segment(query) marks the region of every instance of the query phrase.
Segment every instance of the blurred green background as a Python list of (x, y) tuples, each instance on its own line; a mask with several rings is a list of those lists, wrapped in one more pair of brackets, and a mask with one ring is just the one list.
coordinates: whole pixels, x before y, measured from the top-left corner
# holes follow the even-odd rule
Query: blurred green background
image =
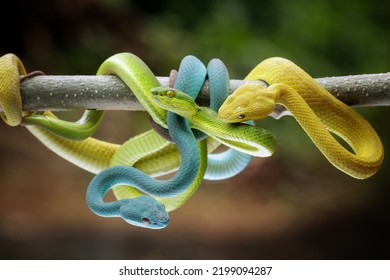
[[(389, 161), (387, 155), (381, 170), (370, 179), (361, 181), (350, 178), (330, 165), (290, 116), (280, 120), (268, 119), (257, 123), (273, 132), (279, 141), (274, 157), (264, 159), (256, 158), (244, 172), (234, 178), (218, 182), (205, 181), (195, 195), (182, 207), (172, 213), (169, 227), (158, 232), (129, 226), (120, 219), (103, 219), (90, 212), (85, 203), (85, 190), (93, 175), (81, 170), (50, 152), (22, 127), (11, 128), (0, 122), (0, 259), (281, 259), (386, 259), (390, 258), (389, 202)], [(305, 0), (247, 1), (234, 0), (200, 1), (51, 0), (47, 1), (9, 1), (1, 7), (12, 19), (1, 18), (2, 33), (0, 47), (0, 54), (12, 52), (20, 57), (28, 70), (39, 69), (50, 75), (94, 74), (103, 60), (113, 54), (124, 51), (135, 53), (147, 63), (157, 76), (167, 76), (171, 68), (177, 68), (181, 59), (188, 54), (194, 54), (206, 63), (215, 56), (225, 61), (232, 78), (241, 79), (260, 61), (271, 56), (282, 56), (294, 61), (314, 77), (386, 72), (390, 71), (389, 1), (363, 1), (343, 0), (309, 1)], [(143, 112), (109, 112), (95, 137), (119, 143), (140, 132), (149, 129)], [(383, 141), (386, 153), (389, 149), (388, 107), (357, 109), (374, 127)]]

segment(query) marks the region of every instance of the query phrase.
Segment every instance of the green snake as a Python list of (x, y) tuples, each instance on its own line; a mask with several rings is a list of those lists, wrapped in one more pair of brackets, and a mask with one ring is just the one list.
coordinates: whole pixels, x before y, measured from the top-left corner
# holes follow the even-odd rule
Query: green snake
[[(114, 144), (103, 142), (92, 138), (88, 138), (82, 141), (70, 141), (38, 127), (34, 126), (28, 126), (27, 128), (48, 147), (68, 160), (92, 172), (97, 172), (111, 164), (109, 162), (119, 150), (119, 146)], [(121, 77), (135, 93), (145, 92), (149, 88), (156, 85), (154, 76), (149, 80), (144, 77), (149, 77), (149, 73), (146, 74), (140, 70), (139, 61), (133, 62), (137, 59), (134, 55), (128, 54), (118, 54), (108, 59), (97, 72), (100, 74), (106, 74), (115, 73)], [(166, 111), (152, 105), (155, 105), (149, 100), (142, 99), (141, 95), (140, 101), (150, 112), (155, 121), (161, 125), (164, 125), (164, 115), (166, 118)], [(186, 200), (185, 193), (183, 198), (177, 199), (169, 198), (165, 200), (171, 203), (169, 207), (173, 210), (182, 204)], [(50, 119), (50, 123), (46, 121), (46, 125), (53, 122), (56, 118), (50, 112), (46, 112), (41, 115), (36, 114), (32, 115), (30, 119), (39, 117)], [(1, 68), (6, 69), (4, 76), (8, 75), (9, 57), (14, 58), (10, 56), (6, 59), (6, 63), (2, 59)], [(53, 132), (59, 135), (65, 130), (57, 129)], [(99, 114), (99, 111), (89, 110), (95, 116)], [(83, 118), (88, 121), (88, 111)], [(144, 134), (154, 137), (152, 132)], [(233, 140), (233, 146), (240, 145)], [(18, 89), (13, 88), (11, 92), (17, 92)], [(132, 78), (130, 80), (126, 79), (128, 75)], [(255, 141), (255, 147), (259, 146)], [(198, 178), (202, 176), (202, 174), (198, 174)], [(22, 70), (19, 74), (24, 74)], [(159, 153), (164, 155), (164, 151)], [(135, 168), (138, 163), (134, 163)], [(7, 97), (7, 94), (1, 94)], [(166, 145), (168, 148), (171, 144)], [(16, 65), (14, 60), (12, 63)], [(225, 137), (222, 134), (221, 138)], [(175, 149), (170, 148), (171, 151)], [(150, 221), (151, 219), (144, 219)], [(7, 67), (2, 66), (7, 65)]]
[[(377, 172), (381, 165), (384, 157), (384, 150), (380, 138), (368, 122), (355, 111), (340, 101), (328, 92), (303, 70), (292, 62), (282, 58), (271, 58), (265, 60), (256, 66), (245, 79), (252, 80), (262, 79), (269, 84), (268, 88), (258, 85), (246, 85), (242, 86), (226, 99), (219, 111), (219, 116), (226, 121), (235, 123), (247, 120), (255, 120), (266, 116), (274, 110), (275, 104), (280, 104), (289, 110), (314, 143), (328, 160), (338, 169), (355, 178), (362, 179), (368, 178)], [(352, 148), (353, 152), (349, 151), (335, 139), (331, 133), (338, 135)]]

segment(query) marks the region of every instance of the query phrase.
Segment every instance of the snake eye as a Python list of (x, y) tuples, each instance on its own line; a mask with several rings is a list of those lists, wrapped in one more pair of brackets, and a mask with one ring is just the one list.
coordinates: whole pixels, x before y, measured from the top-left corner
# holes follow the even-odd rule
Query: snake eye
[(170, 90), (166, 92), (166, 96), (170, 98), (174, 96), (174, 92), (171, 90)]
[(146, 224), (149, 224), (150, 222), (150, 220), (146, 218), (142, 218), (142, 222)]
[(236, 118), (241, 119), (245, 118), (245, 114), (239, 114), (241, 115), (237, 115), (239, 116)]

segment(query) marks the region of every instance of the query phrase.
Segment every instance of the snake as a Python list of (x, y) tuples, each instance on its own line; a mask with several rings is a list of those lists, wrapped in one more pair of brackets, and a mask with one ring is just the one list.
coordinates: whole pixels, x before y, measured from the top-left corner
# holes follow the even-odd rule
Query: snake
[[(31, 126), (32, 122), (31, 121), (27, 127), (41, 142), (61, 156), (75, 164), (91, 172), (96, 173), (107, 167), (108, 163), (120, 149), (119, 145), (104, 142), (90, 137), (82, 141), (70, 141), (61, 137), (61, 133), (58, 133), (59, 129), (56, 131), (49, 131), (36, 126)], [(179, 195), (176, 199), (172, 197), (165, 199), (165, 204), (170, 204), (168, 210), (172, 210), (175, 209), (183, 203), (187, 198)], [(117, 56), (124, 56), (129, 57), (129, 54), (121, 54), (113, 57), (117, 59), (114, 63), (111, 58), (107, 60), (109, 65), (105, 70), (109, 72), (113, 72), (117, 71), (116, 66), (117, 62), (123, 62), (123, 60)], [(39, 117), (44, 117), (45, 121), (49, 119), (51, 120), (44, 125), (39, 125), (44, 128), (47, 123), (53, 123), (56, 117), (51, 112), (44, 112), (39, 115), (34, 113), (34, 122)], [(133, 91), (139, 92), (143, 90), (142, 85), (138, 85), (144, 80), (137, 77), (138, 81), (129, 86), (131, 86)], [(19, 63), (12, 54), (6, 58), (11, 58), (15, 60), (13, 64)], [(127, 70), (120, 69), (122, 74), (122, 77), (128, 74)], [(1, 68), (5, 64), (2, 56)], [(125, 68), (129, 63), (120, 64)], [(14, 87), (12, 92), (18, 92), (18, 90)], [(93, 113), (100, 113), (94, 110), (89, 110)], [(88, 120), (85, 113), (83, 119)], [(156, 118), (157, 122), (164, 118)], [(8, 75), (9, 71), (8, 70), (4, 72)], [(25, 74), (22, 70), (19, 74)], [(196, 188), (192, 187), (192, 193)], [(145, 219), (150, 223), (151, 219)], [(153, 133), (146, 133), (149, 135), (153, 135)], [(167, 156), (163, 151), (161, 154)], [(159, 116), (164, 116), (162, 112)], [(160, 113), (159, 109), (155, 110)], [(102, 73), (102, 71), (98, 71), (98, 73)], [(143, 167), (145, 170), (145, 165), (144, 163)], [(198, 177), (202, 177), (201, 173)], [(2, 79), (3, 81), (7, 79)], [(10, 83), (14, 84), (18, 83)]]
[[(143, 172), (133, 167), (117, 165), (106, 169), (98, 173), (89, 184), (86, 195), (87, 203), (90, 208), (95, 214), (105, 217), (123, 217), (124, 206), (126, 210), (126, 221), (132, 224), (153, 228), (164, 228), (168, 223), (170, 219), (167, 219), (168, 213), (160, 208), (158, 212), (152, 212), (150, 211), (139, 214), (139, 209), (134, 207), (132, 202), (133, 200), (149, 198), (158, 203), (160, 203), (151, 196), (162, 197), (169, 197), (177, 195), (185, 191), (189, 187), (196, 177), (200, 163), (200, 157), (196, 140), (189, 126), (187, 120), (171, 112), (166, 113), (169, 132), (180, 153), (181, 163), (178, 171), (173, 177), (167, 180), (157, 180)], [(200, 61), (189, 58), (189, 60), (184, 59), (182, 64), (187, 65), (193, 63), (197, 65), (198, 70), (194, 75), (192, 79), (178, 79), (175, 85), (192, 94), (195, 99), (202, 85), (206, 75), (206, 69)], [(149, 196), (143, 195), (132, 198), (123, 199), (113, 202), (104, 202), (103, 199), (107, 191), (116, 186), (121, 186), (124, 185), (132, 186)], [(129, 201), (129, 203), (122, 205), (124, 201)]]
[[(366, 119), (331, 94), (302, 69), (290, 60), (279, 57), (272, 57), (261, 62), (246, 76), (246, 80), (262, 80), (268, 83), (268, 87), (257, 85), (243, 85), (227, 98), (217, 114), (224, 120), (231, 123), (236, 123), (248, 120), (257, 120), (269, 115), (274, 109), (276, 103), (285, 107), (294, 117), (312, 141), (329, 162), (335, 167), (346, 174), (357, 179), (367, 179), (378, 171), (383, 161), (384, 151), (382, 143), (378, 135)], [(340, 143), (332, 134), (339, 136), (350, 146), (351, 151)]]
[[(168, 217), (161, 203), (156, 202), (153, 204), (154, 199), (151, 198), (137, 198), (133, 200), (136, 201), (139, 199), (146, 203), (145, 199), (148, 200), (150, 205), (148, 206), (154, 206), (154, 208), (148, 207), (148, 212), (145, 212), (145, 215), (150, 212), (154, 209), (157, 214), (154, 215), (163, 223), (159, 223), (150, 218), (143, 217), (141, 220), (141, 224), (147, 224), (147, 227), (160, 228), (165, 226), (169, 221)], [(196, 173), (197, 168), (194, 168), (194, 163), (196, 166), (197, 162), (196, 157), (199, 158), (198, 151), (191, 153), (181, 153), (189, 158), (185, 161), (188, 163), (182, 166), (187, 166), (187, 170), (183, 170), (182, 175), (176, 177), (189, 181), (193, 178)], [(127, 200), (122, 200), (118, 203), (122, 209), (127, 209)], [(91, 139), (86, 139), (86, 141), (82, 141), (83, 144), (101, 144)], [(188, 151), (187, 147), (197, 147), (197, 145), (193, 144), (183, 141), (183, 145)], [(175, 131), (180, 131), (180, 125), (175, 123), (172, 125), (176, 127)], [(122, 215), (127, 215), (135, 212), (125, 210)], [(80, 145), (78, 142), (77, 148), (83, 147), (85, 149), (86, 145)], [(106, 71), (110, 71), (113, 69), (108, 69), (104, 68), (99, 72)], [(96, 148), (91, 145), (87, 145), (89, 150)], [(178, 185), (180, 186), (187, 185), (180, 181), (179, 180)], [(46, 115), (54, 120), (56, 119), (48, 113)], [(110, 151), (116, 150), (116, 147), (110, 147)], [(49, 140), (49, 142), (54, 142), (52, 136)], [(42, 131), (38, 127), (38, 132), (48, 132), (46, 131)], [(66, 140), (62, 140), (62, 143), (66, 143), (64, 144), (67, 145)], [(126, 217), (122, 216), (126, 221), (130, 221)], [(154, 75), (149, 75), (149, 77), (153, 77), (155, 79)], [(158, 81), (153, 85), (159, 85)], [(79, 149), (75, 149), (78, 151), (76, 153), (81, 151)], [(179, 137), (180, 139), (184, 139), (184, 137)], [(54, 143), (55, 147), (58, 143)], [(58, 145), (54, 148), (58, 149)], [(134, 216), (131, 220), (134, 221)], [(193, 175), (191, 178), (191, 171)], [(142, 207), (138, 210), (141, 211)], [(148, 176), (144, 177), (152, 178)], [(150, 71), (149, 68), (146, 69)], [(35, 126), (34, 129), (37, 129)], [(142, 69), (145, 70), (146, 68)], [(61, 146), (60, 151), (62, 147)], [(137, 171), (137, 169), (134, 170)]]

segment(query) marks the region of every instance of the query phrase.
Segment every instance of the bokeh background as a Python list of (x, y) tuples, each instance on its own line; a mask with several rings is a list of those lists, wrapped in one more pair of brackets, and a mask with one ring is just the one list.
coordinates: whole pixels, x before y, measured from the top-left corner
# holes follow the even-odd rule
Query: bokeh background
[[(269, 119), (258, 121), (258, 125), (270, 129), (278, 139), (277, 151), (273, 157), (264, 159), (256, 158), (244, 172), (234, 178), (218, 182), (205, 181), (195, 195), (182, 207), (171, 213), (171, 222), (167, 229), (155, 231), (132, 227), (121, 220), (98, 217), (89, 210), (85, 202), (85, 190), (93, 175), (74, 166), (54, 154), (41, 144), (23, 127), (11, 128), (0, 122), (0, 259), (346, 259), (388, 259), (390, 255), (389, 205), (389, 161), (387, 155), (380, 171), (372, 178), (362, 181), (350, 178), (330, 165), (290, 116), (279, 120)], [(1, 6), (11, 19), (1, 17), (2, 34), (0, 44), (0, 53), (16, 53), (29, 71), (39, 69), (51, 75), (94, 74), (103, 60), (113, 54), (124, 51), (135, 53), (147, 63), (157, 76), (166, 76), (171, 68), (176, 68), (185, 55), (194, 54), (206, 63), (216, 56), (225, 62), (232, 78), (241, 79), (260, 61), (271, 56), (281, 56), (291, 59), (315, 77), (388, 72), (390, 67), (389, 1), (377, 0), (364, 1), (344, 0), (309, 1), (305, 0), (246, 1), (236, 0), (205, 1), (169, 0), (164, 1), (88, 0), (49, 0), (43, 1), (8, 1)], [(144, 112), (108, 112), (95, 137), (118, 143), (149, 128)], [(356, 109), (375, 127), (388, 153), (389, 149), (389, 109), (385, 107)]]

